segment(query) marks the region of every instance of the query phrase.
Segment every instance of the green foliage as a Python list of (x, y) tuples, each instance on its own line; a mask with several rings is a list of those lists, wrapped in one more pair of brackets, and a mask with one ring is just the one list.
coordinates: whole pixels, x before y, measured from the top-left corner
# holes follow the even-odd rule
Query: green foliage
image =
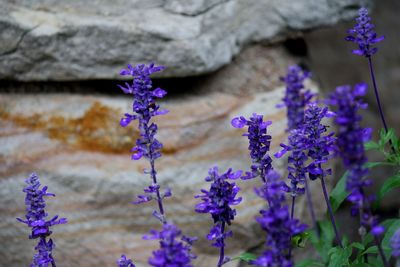
[(252, 261), (257, 259), (257, 255), (247, 252), (244, 252), (238, 256), (232, 258), (231, 261), (236, 260), (241, 260), (246, 262), (249, 263)]
[(400, 219), (394, 219), (392, 223), (389, 227), (385, 228), (386, 230), (384, 237), (382, 241), (382, 245), (384, 252), (385, 256), (388, 258), (390, 257), (392, 250), (390, 246), (390, 240), (394, 234), (396, 230), (398, 230), (400, 227)]
[(397, 173), (397, 174), (387, 179), (382, 186), (379, 191), (377, 195), (377, 198), (378, 202), (388, 193), (394, 189), (399, 188), (400, 188), (400, 173)]
[(329, 197), (333, 212), (335, 212), (340, 206), (347, 197), (349, 194), (346, 190), (346, 178), (348, 173), (346, 172), (340, 179), (330, 194), (330, 197)]
[(391, 128), (386, 132), (383, 128), (380, 132), (380, 138), (377, 142), (371, 141), (365, 144), (365, 150), (376, 150), (381, 152), (384, 156), (385, 160), (385, 165), (383, 162), (369, 163), (369, 167), (372, 163), (373, 166), (387, 165), (387, 164), (396, 166), (400, 166), (400, 139), (396, 135), (395, 131)]
[(350, 266), (350, 258), (352, 254), (352, 248), (350, 245), (349, 247), (339, 248), (341, 247), (336, 247), (332, 248), (328, 251), (329, 259), (328, 263), (328, 267), (335, 267)]
[(321, 231), (321, 236), (319, 239), (316, 233), (317, 232), (310, 232), (310, 240), (316, 250), (320, 256), (323, 262), (327, 263), (329, 260), (329, 255), (328, 251), (333, 247), (333, 242), (335, 235), (333, 228), (330, 221), (322, 221), (317, 223)]
[(296, 264), (295, 267), (323, 267), (326, 265), (316, 260), (311, 259), (307, 259), (305, 260), (304, 260)]
[(292, 245), (296, 247), (303, 248), (307, 245), (306, 244), (310, 237), (310, 233), (308, 232), (304, 232), (299, 234), (298, 234), (292, 237)]

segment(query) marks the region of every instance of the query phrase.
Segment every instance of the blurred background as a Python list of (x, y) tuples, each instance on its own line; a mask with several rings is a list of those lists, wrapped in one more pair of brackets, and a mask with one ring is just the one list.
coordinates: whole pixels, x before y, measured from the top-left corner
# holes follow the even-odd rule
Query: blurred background
[[(194, 214), (195, 195), (208, 186), (204, 181), (208, 169), (216, 164), (222, 168), (249, 169), (246, 139), (241, 136), (242, 132), (230, 126), (230, 120), (237, 115), (249, 115), (257, 111), (273, 122), (269, 130), (273, 138), (271, 152), (275, 153), (286, 139), (285, 110), (275, 108), (283, 96), (284, 86), (279, 80), (290, 64), (299, 64), (313, 72), (313, 78), (306, 85), (325, 96), (339, 85), (370, 81), (366, 58), (350, 54), (355, 44), (344, 41), (347, 29), (355, 25), (353, 21), (361, 5), (369, 8), (378, 34), (386, 37), (373, 59), (384, 110), (389, 126), (400, 132), (400, 86), (400, 2), (396, 0), (365, 1), (361, 0), (118, 0), (111, 1), (0, 0), (0, 198), (0, 266), (27, 266), (31, 258), (35, 241), (28, 240), (29, 229), (14, 219), (24, 215), (23, 182), (33, 170), (57, 197), (49, 199), (49, 213), (68, 218), (69, 224), (54, 227), (55, 257), (59, 266), (115, 266), (116, 259), (123, 253), (134, 259), (138, 266), (147, 266), (146, 262), (157, 243), (140, 239), (151, 228), (159, 229), (157, 222), (151, 215), (153, 202), (138, 207), (130, 204), (150, 181), (142, 172), (147, 165), (145, 161), (131, 162), (129, 151), (138, 135), (135, 124), (123, 129), (119, 125), (120, 116), (130, 111), (131, 97), (122, 94), (116, 85), (124, 82), (118, 72), (129, 63), (133, 64), (153, 62), (167, 67), (155, 80), (153, 85), (163, 87), (169, 93), (160, 104), (170, 110), (169, 114), (156, 119), (160, 129), (159, 140), (164, 144), (163, 157), (157, 162), (160, 184), (173, 188), (173, 197), (166, 201), (168, 217), (181, 227), (184, 233), (200, 236), (195, 252), (200, 256), (194, 266), (211, 266), (210, 262), (217, 260), (216, 252), (204, 238), (211, 224), (209, 216)], [(264, 241), (254, 218), (264, 203), (252, 194), (259, 181), (239, 181), (245, 202), (237, 208), (238, 216), (232, 226), (234, 237), (229, 242), (229, 255), (259, 248)], [(373, 127), (376, 139), (381, 125), (373, 91), (369, 90), (366, 100), (370, 108), (363, 113), (365, 126)], [(382, 218), (398, 214), (399, 199), (394, 191), (384, 202), (379, 212)], [(339, 215), (343, 231), (355, 238), (357, 226), (346, 227), (354, 221), (348, 217), (349, 210), (344, 206)], [(316, 188), (313, 194), (319, 218), (323, 218), (325, 210), (319, 185), (311, 185)], [(378, 185), (391, 170), (379, 169), (370, 174)], [(308, 222), (308, 214), (301, 199), (296, 215)], [(331, 186), (344, 173), (341, 165), (337, 164)], [(283, 161), (275, 161), (275, 167), (283, 172), (286, 166)], [(370, 154), (371, 161), (379, 161), (380, 155)], [(302, 253), (297, 258), (311, 257), (312, 252)]]

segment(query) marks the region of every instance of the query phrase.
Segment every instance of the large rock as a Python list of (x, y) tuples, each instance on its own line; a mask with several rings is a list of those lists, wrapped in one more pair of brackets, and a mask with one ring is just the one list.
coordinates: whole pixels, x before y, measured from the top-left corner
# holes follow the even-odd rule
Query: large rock
[(127, 63), (149, 62), (154, 60), (169, 67), (162, 75), (171, 77), (194, 75), (211, 72), (230, 62), (234, 56), (249, 42), (271, 41), (289, 34), (323, 25), (332, 25), (340, 20), (353, 16), (364, 0), (300, 0), (296, 1), (288, 0), (164, 0), (120, 0), (116, 1), (98, 0), (90, 1), (20, 0), (14, 1), (0, 0), (0, 79), (14, 79), (26, 81), (105, 79), (113, 79), (118, 77), (118, 70)]
[[(122, 129), (118, 124), (120, 116), (131, 107), (131, 98), (121, 97), (62, 94), (2, 94), (0, 100), (0, 191), (2, 219), (0, 223), (0, 265), (11, 267), (27, 266), (33, 252), (34, 241), (26, 239), (30, 231), (14, 219), (24, 215), (24, 195), (21, 191), (24, 179), (34, 170), (57, 197), (48, 200), (49, 213), (67, 217), (70, 223), (54, 227), (54, 240), (57, 245), (55, 256), (61, 267), (77, 267), (112, 266), (121, 253), (125, 253), (134, 259), (138, 266), (147, 266), (146, 261), (158, 242), (142, 240), (142, 236), (152, 228), (159, 228), (159, 222), (151, 216), (154, 202), (138, 206), (130, 204), (151, 180), (141, 171), (148, 166), (146, 161), (131, 161), (129, 151), (137, 134), (134, 125)], [(195, 246), (195, 252), (200, 256), (193, 265), (207, 267), (217, 261), (217, 252), (205, 238), (211, 224), (210, 216), (194, 213), (194, 205), (199, 202), (193, 196), (209, 185), (204, 181), (208, 168), (218, 163), (222, 171), (229, 167), (247, 170), (250, 164), (247, 148), (248, 144), (241, 131), (230, 126), (230, 119), (240, 114), (248, 116), (254, 112), (261, 113), (274, 122), (269, 129), (273, 138), (271, 154), (277, 151), (280, 143), (286, 140), (286, 127), (285, 110), (274, 108), (283, 96), (283, 88), (277, 84), (278, 76), (284, 73), (286, 66), (296, 60), (280, 49), (258, 46), (247, 49), (229, 66), (210, 76), (200, 88), (192, 88), (200, 94), (171, 95), (161, 104), (171, 112), (156, 119), (159, 126), (159, 140), (165, 144), (164, 155), (156, 164), (160, 185), (173, 189), (173, 197), (166, 200), (165, 204), (168, 218), (178, 224), (186, 234), (198, 236), (199, 240)], [(238, 215), (231, 227), (235, 235), (228, 241), (228, 254), (233, 255), (263, 243), (264, 235), (253, 219), (266, 203), (253, 194), (253, 188), (260, 185), (260, 179), (249, 181), (238, 181), (244, 201), (237, 208)], [(314, 190), (313, 196), (319, 215), (323, 214), (324, 206), (321, 190)], [(302, 197), (296, 208), (297, 216), (306, 219), (308, 213)], [(274, 164), (277, 169), (283, 171), (284, 161), (275, 160)], [(320, 185), (313, 182), (312, 187)]]

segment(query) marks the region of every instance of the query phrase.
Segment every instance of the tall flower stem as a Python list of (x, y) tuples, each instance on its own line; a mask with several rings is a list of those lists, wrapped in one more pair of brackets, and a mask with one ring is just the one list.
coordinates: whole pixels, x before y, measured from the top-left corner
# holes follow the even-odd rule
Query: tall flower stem
[[(371, 78), (373, 84), (374, 90), (375, 95), (379, 111), (381, 120), (384, 127), (386, 133), (388, 132), (388, 128), (384, 115), (381, 103), (378, 89), (374, 72), (374, 70), (371, 56), (367, 56), (369, 67)], [(389, 140), (390, 145), (393, 152), (394, 153), (395, 153), (395, 149), (393, 145), (392, 140)]]
[[(222, 239), (221, 242), (222, 242), (222, 246), (220, 246), (220, 252), (218, 264), (217, 266), (220, 267), (222, 266), (224, 262), (225, 252), (224, 247), (225, 249), (224, 239)], [(221, 225), (221, 234), (224, 235), (225, 229), (225, 222), (222, 222)]]
[(322, 237), (321, 236), (320, 230), (317, 224), (314, 207), (313, 204), (312, 198), (309, 185), (307, 179), (305, 179), (305, 188), (308, 205), (312, 221), (312, 222), (317, 233), (318, 238)]
[(337, 242), (342, 249), (343, 247), (343, 246), (339, 232), (336, 224), (333, 212), (333, 210), (330, 203), (328, 194), (326, 188), (325, 180), (323, 174), (320, 178), (324, 196), (327, 206), (329, 216), (334, 230)]

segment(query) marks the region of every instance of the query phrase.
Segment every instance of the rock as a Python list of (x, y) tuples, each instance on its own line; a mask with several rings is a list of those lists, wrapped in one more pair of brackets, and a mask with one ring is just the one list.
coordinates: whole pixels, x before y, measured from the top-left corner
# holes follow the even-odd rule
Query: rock
[[(147, 266), (146, 261), (158, 242), (142, 240), (142, 236), (152, 228), (159, 228), (159, 222), (151, 216), (155, 203), (149, 203), (138, 206), (130, 204), (149, 182), (149, 178), (141, 172), (149, 165), (144, 161), (131, 161), (129, 151), (137, 134), (134, 125), (124, 128), (118, 126), (120, 116), (130, 108), (131, 99), (123, 96), (98, 96), (65, 94), (2, 94), (0, 98), (0, 192), (1, 204), (0, 242), (7, 245), (0, 250), (0, 265), (9, 267), (26, 266), (30, 260), (35, 242), (27, 239), (28, 228), (14, 220), (24, 214), (24, 195), (21, 191), (24, 179), (33, 171), (37, 172), (43, 182), (57, 197), (48, 199), (48, 212), (68, 218), (69, 224), (54, 227), (54, 240), (57, 246), (55, 256), (60, 266), (80, 267), (112, 266), (122, 252), (133, 258), (138, 266)], [(236, 169), (248, 169), (249, 163), (246, 138), (241, 136), (242, 131), (230, 126), (230, 119), (240, 114), (248, 116), (255, 112), (261, 113), (274, 122), (269, 129), (273, 138), (271, 154), (277, 151), (279, 144), (286, 139), (285, 110), (274, 108), (283, 96), (283, 87), (279, 86), (278, 77), (284, 73), (286, 65), (297, 60), (285, 54), (284, 49), (255, 46), (246, 49), (232, 64), (211, 75), (203, 84), (191, 89), (199, 94), (171, 95), (161, 104), (171, 112), (156, 119), (159, 129), (159, 140), (165, 144), (164, 155), (156, 164), (160, 185), (173, 189), (173, 197), (166, 200), (165, 204), (168, 218), (178, 224), (185, 234), (198, 236), (199, 240), (195, 246), (195, 251), (199, 256), (194, 266), (205, 267), (217, 261), (217, 252), (205, 238), (212, 222), (208, 215), (194, 213), (194, 207), (198, 200), (192, 197), (208, 186), (204, 179), (209, 168), (216, 164), (223, 170), (229, 167)], [(254, 218), (265, 203), (253, 194), (253, 188), (260, 185), (259, 178), (249, 181), (238, 181), (244, 202), (236, 207), (238, 215), (231, 227), (235, 235), (228, 241), (228, 255), (236, 255), (262, 243), (264, 238)], [(320, 189), (313, 194), (319, 216), (323, 214), (324, 206)], [(296, 215), (306, 220), (308, 213), (303, 202), (304, 198), (297, 205)], [(276, 160), (274, 166), (283, 173), (285, 162)], [(231, 266), (238, 266), (235, 261)]]
[(258, 1), (238, 0), (189, 0), (160, 0), (132, 1), (126, 0), (112, 1), (98, 0), (87, 2), (72, 1), (64, 2), (52, 0), (28, 1), (14, 1), (0, 0), (0, 79), (14, 79), (24, 81), (55, 81), (120, 78), (117, 71), (128, 63), (144, 63), (155, 61), (169, 67), (162, 75), (166, 77), (179, 77), (209, 73), (231, 62), (233, 57), (246, 45), (253, 42), (273, 41), (296, 32), (324, 25), (330, 25), (355, 15), (358, 8), (365, 0), (341, 0), (329, 1), (303, 0), (294, 2), (289, 0)]

